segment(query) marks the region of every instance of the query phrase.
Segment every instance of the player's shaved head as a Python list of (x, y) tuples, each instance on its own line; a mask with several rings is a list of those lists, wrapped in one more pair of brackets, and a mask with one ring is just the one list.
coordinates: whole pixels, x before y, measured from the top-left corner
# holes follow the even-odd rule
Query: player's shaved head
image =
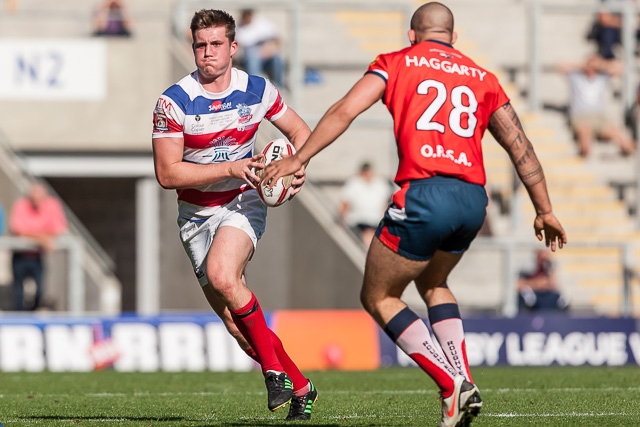
[(419, 7), (414, 13), (411, 20), (411, 28), (416, 34), (417, 42), (430, 38), (446, 38), (449, 43), (453, 34), (454, 24), (454, 18), (450, 9), (441, 3), (437, 2), (429, 2)]

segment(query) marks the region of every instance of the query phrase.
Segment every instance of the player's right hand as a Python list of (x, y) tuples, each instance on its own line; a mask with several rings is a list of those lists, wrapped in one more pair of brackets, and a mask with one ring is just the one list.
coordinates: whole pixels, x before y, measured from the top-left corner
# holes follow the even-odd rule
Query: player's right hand
[(566, 233), (558, 220), (553, 213), (549, 213), (545, 214), (538, 214), (534, 221), (534, 226), (535, 234), (540, 242), (544, 239), (546, 247), (550, 247), (551, 251), (555, 252), (557, 248), (561, 249), (567, 242), (567, 238)]
[(260, 182), (260, 178), (256, 173), (257, 170), (261, 170), (265, 168), (265, 160), (263, 154), (259, 153), (247, 159), (243, 159), (231, 162), (230, 161), (229, 172), (231, 176), (242, 179), (252, 188), (256, 189), (256, 183)]

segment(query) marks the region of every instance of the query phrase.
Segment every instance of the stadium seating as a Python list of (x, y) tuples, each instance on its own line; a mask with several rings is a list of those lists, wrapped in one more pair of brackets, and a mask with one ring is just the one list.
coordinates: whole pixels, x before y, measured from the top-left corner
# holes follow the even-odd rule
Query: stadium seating
[[(629, 215), (629, 199), (621, 200), (609, 181), (626, 182), (635, 169), (631, 159), (608, 161), (603, 168), (598, 161), (579, 159), (562, 117), (552, 110), (529, 114), (523, 93), (527, 82), (526, 73), (504, 74), (504, 68), (522, 70), (527, 62), (527, 10), (523, 2), (514, 0), (491, 0), (480, 2), (447, 2), (455, 11), (460, 38), (456, 46), (499, 75), (522, 117), (522, 121), (545, 168), (554, 207), (569, 232), (570, 245), (557, 256), (564, 290), (576, 310), (590, 310), (604, 314), (620, 314), (622, 281), (621, 243), (637, 241), (635, 219)], [(148, 159), (150, 115), (158, 93), (193, 67), (187, 43), (173, 35), (170, 23), (174, 16), (174, 5), (168, 1), (138, 0), (129, 2), (134, 20), (134, 36), (129, 40), (110, 40), (107, 44), (109, 59), (109, 97), (96, 105), (70, 102), (54, 103), (47, 102), (12, 104), (0, 103), (0, 114), (20, 118), (1, 124), (16, 149), (58, 155), (65, 152), (130, 155)], [(322, 9), (301, 16), (300, 49), (304, 65), (319, 72), (323, 84), (305, 84), (295, 107), (313, 127), (322, 113), (356, 81), (376, 54), (405, 46), (408, 17), (398, 10), (375, 10), (368, 1), (354, 0), (363, 7), (359, 11), (338, 2), (322, 2)], [(386, 177), (392, 177), (397, 165), (390, 116), (380, 103), (369, 110), (337, 142), (315, 158), (308, 178), (336, 199), (338, 185), (354, 173), (362, 159), (370, 160)], [(514, 235), (528, 243), (521, 247), (517, 260), (524, 260), (524, 251), (539, 245), (531, 233), (532, 209), (521, 187), (513, 193), (513, 169), (501, 148), (488, 135), (484, 145), (488, 177), (487, 188), (493, 197), (489, 210), (491, 229), (497, 237)], [(23, 0), (15, 15), (0, 14), (0, 37), (88, 37), (91, 32), (91, 11), (94, 3), (83, 0)], [(464, 260), (452, 279), (465, 310), (496, 310), (503, 302), (502, 254), (477, 244)], [(545, 17), (541, 41), (546, 48), (546, 66), (569, 56), (579, 58), (590, 49), (582, 35), (591, 18), (587, 15), (572, 17), (556, 15)], [(162, 278), (173, 283), (191, 273), (174, 235), (173, 193), (163, 191), (162, 237), (165, 263)], [(165, 290), (162, 304), (175, 304), (168, 308), (205, 308), (197, 289), (179, 295)], [(566, 87), (558, 76), (546, 75), (541, 95), (552, 103), (561, 103), (566, 97)], [(264, 9), (282, 28), (285, 54), (292, 43), (289, 15), (265, 1)], [(47, 138), (27, 120), (35, 108), (47, 111)], [(284, 302), (280, 307), (294, 307), (294, 294), (280, 289), (272, 294)], [(179, 3), (193, 9), (210, 6), (210, 1), (186, 1)], [(420, 2), (407, 0), (393, 3), (411, 10)], [(68, 117), (79, 118), (77, 128), (69, 130)], [(608, 147), (598, 146), (596, 152), (607, 154)], [(633, 250), (632, 259), (640, 259), (640, 250)], [(520, 213), (515, 224), (511, 223), (513, 212)], [(148, 64), (153, 64), (154, 73), (148, 73)], [(278, 224), (273, 214), (269, 224)], [(331, 234), (325, 228), (322, 240)], [(407, 298), (420, 304), (413, 294)], [(234, 4), (222, 1), (217, 7)], [(357, 296), (350, 303), (358, 307)], [(291, 208), (298, 215), (299, 205)], [(164, 290), (173, 284), (163, 283)], [(261, 135), (261, 143), (269, 136)]]

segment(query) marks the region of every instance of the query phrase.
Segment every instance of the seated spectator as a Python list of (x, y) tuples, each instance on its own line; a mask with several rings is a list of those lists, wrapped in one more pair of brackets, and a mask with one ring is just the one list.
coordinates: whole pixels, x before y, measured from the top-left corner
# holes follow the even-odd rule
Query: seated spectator
[(568, 304), (561, 295), (557, 283), (555, 269), (550, 257), (550, 251), (547, 249), (540, 249), (535, 252), (536, 260), (534, 269), (530, 271), (521, 271), (518, 282), (519, 304), (520, 311), (554, 310), (558, 310), (562, 311), (568, 309)]
[(240, 62), (238, 65), (251, 75), (265, 75), (279, 88), (284, 88), (284, 64), (280, 52), (280, 42), (277, 29), (274, 23), (260, 15), (256, 15), (254, 9), (245, 9), (241, 11), (241, 16), (236, 31), (236, 40), (238, 41), (240, 52)]
[(131, 24), (124, 3), (120, 0), (104, 0), (99, 6), (94, 15), (94, 35), (99, 36), (123, 36), (127, 37), (131, 35)]
[[(36, 182), (30, 187), (28, 195), (17, 199), (13, 205), (10, 213), (9, 226), (10, 230), (13, 235), (32, 239), (38, 247), (31, 249), (14, 251), (12, 259), (14, 308), (19, 311), (26, 310), (35, 310), (41, 308), (44, 292), (43, 279), (44, 271), (43, 254), (55, 249), (55, 238), (66, 231), (68, 226), (66, 217), (60, 201), (49, 194), (44, 183)], [(24, 282), (27, 278), (34, 279), (36, 286), (34, 301), (30, 305), (25, 301)]]
[(392, 187), (389, 181), (375, 174), (370, 163), (364, 162), (360, 167), (358, 175), (348, 178), (341, 191), (339, 214), (342, 224), (351, 229), (355, 234), (361, 238), (363, 244), (368, 247), (374, 235), (375, 231), (389, 204), (392, 192)]
[(582, 157), (588, 157), (590, 153), (595, 138), (610, 141), (617, 145), (625, 156), (635, 152), (636, 145), (632, 137), (622, 124), (624, 117), (621, 117), (619, 121), (612, 118), (607, 110), (606, 101), (607, 94), (610, 89), (610, 77), (622, 75), (623, 69), (622, 63), (617, 60), (606, 60), (598, 55), (592, 55), (582, 64), (565, 64), (559, 67), (560, 71), (566, 74), (570, 90), (569, 111), (569, 120), (577, 141), (579, 152)]

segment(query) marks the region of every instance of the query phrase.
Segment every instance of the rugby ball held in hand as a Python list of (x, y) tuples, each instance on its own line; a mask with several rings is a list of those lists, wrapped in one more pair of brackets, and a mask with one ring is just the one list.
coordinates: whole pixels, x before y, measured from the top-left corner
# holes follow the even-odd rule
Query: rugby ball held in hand
[[(271, 189), (267, 183), (260, 182), (257, 186), (257, 191), (259, 196), (265, 205), (269, 207), (274, 207), (279, 206), (288, 200), (293, 190), (292, 183), (295, 175), (291, 174), (280, 178), (276, 181)], [(263, 161), (266, 166), (271, 162), (282, 159), (284, 154), (285, 157), (293, 155), (296, 151), (293, 145), (284, 139), (279, 138), (269, 142), (261, 153), (265, 156)], [(255, 174), (262, 178), (263, 169), (259, 169)]]

